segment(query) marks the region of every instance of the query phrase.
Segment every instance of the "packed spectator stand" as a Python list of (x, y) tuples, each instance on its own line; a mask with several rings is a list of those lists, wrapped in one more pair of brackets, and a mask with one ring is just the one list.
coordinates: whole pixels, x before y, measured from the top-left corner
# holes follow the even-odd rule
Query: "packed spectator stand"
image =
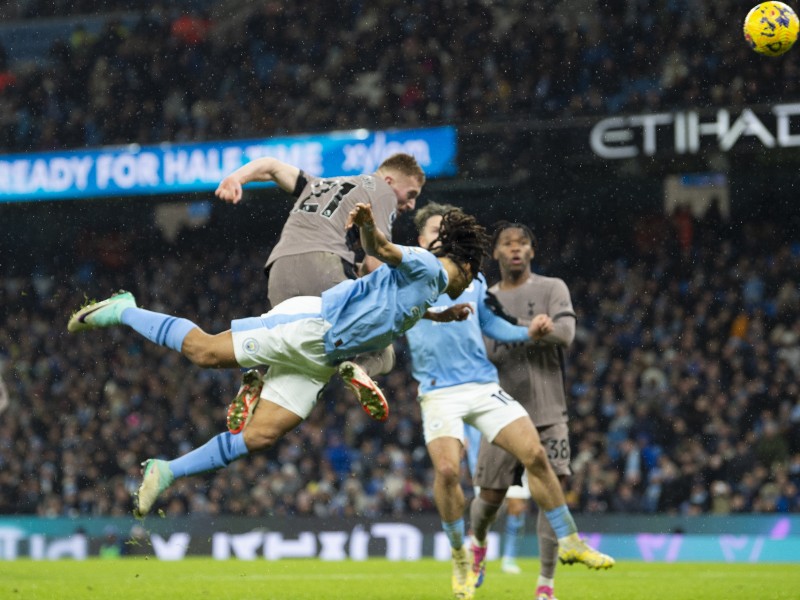
[[(579, 511), (683, 514), (800, 511), (800, 302), (795, 275), (800, 264), (800, 245), (785, 242), (781, 224), (766, 222), (737, 227), (720, 222), (698, 222), (687, 247), (664, 217), (660, 243), (638, 247), (633, 240), (627, 252), (604, 251), (601, 240), (585, 245), (575, 229), (542, 236), (538, 269), (569, 281), (578, 315), (578, 336), (567, 361), (574, 471), (567, 500)], [(171, 245), (156, 233), (132, 230), (122, 235), (111, 233), (91, 241), (78, 236), (71, 259), (58, 261), (59, 270), (3, 276), (0, 299), (6, 310), (0, 329), (0, 362), (10, 398), (0, 421), (0, 514), (125, 515), (130, 509), (130, 494), (139, 482), (139, 461), (149, 456), (172, 456), (203, 443), (224, 427), (226, 405), (239, 384), (239, 372), (199, 370), (171, 351), (154, 347), (121, 329), (73, 337), (64, 330), (67, 316), (83, 299), (84, 290), (131, 289), (143, 305), (188, 316), (208, 330), (225, 330), (230, 319), (262, 312), (266, 287), (261, 270), (266, 244), (211, 244), (204, 232), (185, 232)], [(414, 383), (400, 342), (398, 369), (380, 380), (393, 409), (387, 423), (372, 422), (335, 382), (307, 421), (270, 452), (237, 463), (213, 475), (182, 481), (165, 495), (167, 514), (320, 515), (386, 516), (433, 511), (430, 466), (423, 443)]]
[[(16, 31), (47, 29), (27, 49), (10, 42), (8, 22), (0, 32), (0, 147), (5, 154), (115, 144), (240, 138), (322, 130), (519, 121), (776, 101), (798, 97), (797, 54), (770, 63), (750, 53), (730, 23), (734, 2), (524, 3), (441, 2), (319, 3), (310, 11), (280, 2), (154, 3), (140, 15), (138, 2), (29, 2), (5, 7)], [(534, 222), (541, 239), (534, 270), (566, 280), (578, 314), (578, 335), (567, 362), (574, 474), (568, 494), (569, 505), (582, 512), (697, 514), (800, 512), (800, 293), (797, 282), (800, 242), (789, 221), (705, 218), (688, 233), (660, 214), (617, 233), (621, 241), (610, 246), (584, 232), (598, 220), (543, 226), (540, 215), (517, 206), (512, 218)], [(240, 384), (238, 371), (201, 371), (171, 352), (147, 345), (121, 329), (83, 337), (67, 336), (68, 314), (89, 295), (130, 288), (144, 306), (185, 315), (209, 330), (224, 330), (231, 319), (262, 313), (267, 289), (261, 267), (276, 234), (238, 244), (185, 230), (173, 243), (140, 223), (127, 229), (73, 236), (59, 254), (40, 261), (36, 243), (0, 241), (0, 377), (0, 514), (63, 515), (128, 515), (143, 458), (180, 454), (222, 431), (227, 403)], [(183, 480), (164, 496), (166, 514), (329, 515), (387, 516), (433, 511), (430, 464), (424, 447), (415, 392), (401, 340), (398, 369), (380, 380), (393, 409), (387, 424), (372, 422), (334, 382), (308, 420), (273, 450), (206, 477)], [(52, 239), (67, 208), (59, 207), (50, 222), (34, 223), (28, 239)]]
[(4, 7), (16, 19), (0, 28), (0, 146), (8, 151), (36, 151), (100, 145), (236, 138), (322, 130), (514, 121), (642, 111), (655, 112), (677, 107), (730, 106), (770, 102), (798, 95), (798, 53), (771, 62), (751, 52), (731, 22), (741, 6), (730, 0), (715, 2), (485, 2), (452, 0), (448, 2), (322, 2), (309, 11), (302, 5), (276, 2), (250, 3), (233, 0), (218, 2), (145, 3), (148, 9), (137, 13), (143, 3), (124, 1), (63, 3), (32, 1)]

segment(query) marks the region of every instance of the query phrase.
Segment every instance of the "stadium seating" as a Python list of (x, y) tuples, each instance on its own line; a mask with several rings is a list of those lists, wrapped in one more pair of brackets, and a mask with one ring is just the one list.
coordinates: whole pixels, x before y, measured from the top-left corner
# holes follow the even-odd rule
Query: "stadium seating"
[[(382, 2), (381, 8), (362, 2), (323, 3), (312, 11), (295, 4), (226, 2), (149, 3), (127, 1), (62, 3), (32, 1), (18, 4), (19, 16), (67, 15), (57, 20), (14, 21), (0, 26), (0, 43), (9, 59), (0, 68), (15, 82), (0, 91), (0, 148), (7, 151), (59, 149), (89, 145), (215, 139), (339, 129), (496, 122), (711, 106), (738, 106), (798, 97), (798, 53), (788, 54), (779, 61), (767, 61), (751, 52), (730, 23), (739, 6), (731, 0), (710, 3), (694, 0), (648, 11), (649, 3), (584, 3), (463, 2), (463, 9), (450, 12), (439, 3), (414, 9), (401, 0)], [(99, 8), (108, 12), (82, 16)]]
[[(450, 12), (443, 3), (380, 2), (380, 8), (365, 2), (317, 3), (311, 11), (296, 3), (170, 2), (28, 0), (11, 4), (0, 28), (0, 153), (29, 152), (111, 144), (212, 140), (338, 129), (496, 123), (503, 132), (508, 123), (650, 111), (790, 102), (800, 97), (797, 51), (773, 62), (750, 53), (730, 19), (742, 7), (731, 0), (655, 3), (521, 2), (490, 3), (466, 0)], [(797, 285), (800, 247), (789, 221), (740, 218), (738, 223), (696, 222), (692, 235), (678, 236), (673, 222), (657, 215), (646, 231), (660, 237), (640, 239), (635, 228), (599, 235), (600, 220), (587, 211), (544, 233), (535, 270), (567, 280), (580, 318), (568, 370), (574, 471), (567, 499), (577, 512), (675, 513), (800, 512), (800, 301)], [(118, 331), (71, 338), (64, 328), (69, 312), (90, 295), (130, 287), (143, 305), (187, 315), (208, 330), (224, 330), (232, 318), (262, 313), (266, 289), (260, 267), (275, 236), (250, 234), (210, 241), (202, 232), (184, 232), (170, 244), (135, 214), (149, 214), (137, 201), (117, 201), (82, 231), (68, 235), (61, 229), (75, 214), (100, 209), (100, 201), (65, 208), (4, 207), (0, 254), (0, 374), (8, 394), (0, 393), (0, 514), (124, 515), (139, 479), (139, 461), (151, 456), (172, 457), (204, 442), (224, 427), (226, 403), (238, 386), (238, 372), (199, 371), (177, 356)], [(406, 354), (400, 341), (397, 369), (381, 381), (393, 408), (387, 424), (374, 423), (333, 383), (310, 418), (273, 450), (206, 477), (181, 480), (164, 498), (167, 514), (294, 514), (379, 516), (434, 511), (430, 470)], [(509, 133), (501, 157), (487, 152), (461, 166), (463, 173), (493, 174), (500, 163), (531, 177), (530, 139), (514, 147)], [(617, 182), (611, 178), (594, 201), (612, 203)], [(534, 208), (515, 205), (526, 221), (541, 218)], [(462, 196), (482, 196), (465, 181)], [(497, 214), (497, 207), (481, 206), (481, 217)], [(104, 221), (113, 210), (124, 227)], [(464, 144), (484, 144), (483, 138), (464, 136)], [(761, 209), (779, 205), (771, 196)]]
[[(570, 285), (579, 317), (578, 337), (570, 354), (568, 375), (575, 474), (567, 497), (577, 512), (666, 512), (673, 514), (800, 511), (800, 302), (794, 275), (800, 265), (800, 249), (776, 223), (762, 222), (739, 227), (714, 222), (697, 223), (690, 245), (681, 249), (668, 221), (663, 222), (664, 243), (657, 247), (629, 245), (626, 253), (575, 246), (583, 223), (547, 232), (540, 241), (539, 271), (561, 275)], [(125, 232), (76, 237), (64, 251), (72, 258), (32, 273), (5, 264), (0, 287), (0, 372), (9, 391), (0, 423), (0, 514), (123, 515), (130, 510), (129, 493), (137, 486), (139, 461), (150, 456), (172, 457), (200, 444), (224, 427), (226, 403), (238, 386), (238, 371), (200, 371), (172, 352), (152, 346), (123, 331), (98, 332), (90, 336), (70, 336), (65, 331), (66, 315), (83, 301), (82, 290), (133, 289), (143, 305), (187, 315), (209, 330), (225, 330), (230, 318), (261, 313), (266, 289), (260, 267), (268, 244), (210, 242), (201, 232), (185, 232), (171, 245), (145, 226)], [(211, 476), (182, 480), (164, 497), (167, 514), (295, 514), (381, 516), (433, 511), (430, 464), (424, 449), (414, 387), (401, 341), (398, 368), (381, 381), (393, 408), (387, 424), (374, 423), (334, 382), (308, 420), (270, 452), (237, 463)]]

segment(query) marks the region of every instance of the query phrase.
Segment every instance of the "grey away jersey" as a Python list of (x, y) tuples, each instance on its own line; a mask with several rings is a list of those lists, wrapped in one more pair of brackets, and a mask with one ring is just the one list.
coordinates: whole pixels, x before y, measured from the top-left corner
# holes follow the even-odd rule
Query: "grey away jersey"
[[(508, 344), (485, 338), (489, 357), (497, 367), (502, 388), (526, 407), (534, 423), (538, 427), (568, 422), (564, 376), (565, 346), (548, 342)], [(498, 299), (507, 313), (527, 323), (537, 314), (546, 314), (553, 319), (556, 331), (571, 342), (574, 337), (576, 318), (568, 288), (561, 279), (532, 274), (526, 283), (512, 290), (502, 291), (497, 284), (489, 289)]]
[(392, 188), (382, 179), (374, 175), (343, 176), (323, 179), (309, 175), (301, 171), (293, 194), (297, 200), (284, 226), (279, 240), (269, 256), (265, 268), (269, 268), (277, 258), (317, 251), (332, 252), (352, 264), (354, 260), (354, 252), (347, 246), (345, 225), (349, 213), (358, 202), (371, 204), (377, 228), (391, 240), (391, 226), (395, 216), (397, 200)]

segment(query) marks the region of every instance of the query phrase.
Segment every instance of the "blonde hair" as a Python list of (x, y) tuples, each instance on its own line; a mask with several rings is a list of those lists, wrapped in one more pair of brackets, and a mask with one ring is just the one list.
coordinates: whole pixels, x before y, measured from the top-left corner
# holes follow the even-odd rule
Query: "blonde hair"
[(377, 171), (393, 171), (403, 175), (413, 177), (418, 180), (421, 185), (424, 185), (426, 178), (425, 173), (417, 162), (414, 156), (404, 153), (397, 153), (384, 160), (379, 167)]

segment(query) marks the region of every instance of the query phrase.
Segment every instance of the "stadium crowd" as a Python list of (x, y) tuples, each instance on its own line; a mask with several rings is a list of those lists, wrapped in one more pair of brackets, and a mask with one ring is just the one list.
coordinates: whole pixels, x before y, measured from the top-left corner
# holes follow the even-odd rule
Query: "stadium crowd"
[(797, 52), (776, 61), (757, 56), (744, 43), (738, 23), (747, 9), (732, 0), (549, 2), (453, 0), (432, 3), (389, 0), (367, 3), (356, 0), (315, 4), (312, 10), (298, 3), (190, 2), (177, 3), (114, 1), (46, 2), (30, 0), (7, 7), (11, 18), (108, 12), (98, 28), (88, 27), (78, 15), (66, 23), (44, 53), (33, 60), (14, 60), (15, 48), (0, 48), (0, 148), (9, 151), (36, 151), (100, 145), (237, 138), (337, 129), (401, 127), (438, 124), (468, 124), (644, 111), (760, 104), (797, 96), (800, 86)]
[[(744, 10), (734, 1), (545, 2), (453, 0), (435, 3), (401, 1), (316, 3), (311, 11), (298, 4), (222, 1), (209, 12), (207, 2), (145, 4), (125, 0), (61, 2), (30, 0), (6, 6), (8, 18), (67, 17), (112, 10), (98, 31), (66, 20), (65, 35), (34, 61), (15, 61), (14, 48), (0, 48), (0, 150), (26, 152), (99, 145), (238, 138), (320, 130), (495, 122), (769, 102), (798, 96), (798, 53), (771, 62), (750, 52), (730, 18)], [(800, 512), (800, 294), (796, 283), (800, 246), (777, 222), (731, 227), (718, 221), (695, 223), (694, 235), (674, 232), (666, 224), (642, 223), (625, 253), (611, 253), (575, 225), (541, 239), (535, 271), (565, 279), (580, 317), (568, 369), (574, 471), (567, 499), (575, 511), (669, 513)], [(2, 273), (0, 287), (0, 514), (121, 515), (130, 513), (130, 494), (139, 483), (139, 461), (152, 456), (171, 456), (201, 444), (224, 427), (226, 404), (239, 385), (239, 372), (199, 371), (177, 356), (114, 330), (83, 338), (66, 335), (68, 312), (83, 302), (82, 289), (98, 294), (130, 287), (145, 306), (186, 315), (210, 330), (224, 330), (230, 319), (262, 313), (267, 289), (260, 269), (267, 247), (223, 248), (185, 231), (174, 245), (138, 231), (96, 241), (87, 234), (72, 249), (79, 262), (60, 269), (58, 261), (31, 274)], [(433, 511), (430, 469), (403, 342), (398, 342), (398, 369), (381, 380), (393, 409), (386, 424), (373, 422), (333, 383), (309, 419), (271, 451), (209, 476), (180, 481), (166, 495), (167, 514), (394, 515)]]
[[(698, 222), (680, 236), (663, 217), (642, 219), (624, 253), (610, 251), (601, 236), (581, 236), (581, 224), (549, 228), (540, 241), (535, 271), (562, 277), (570, 287), (578, 318), (578, 334), (567, 361), (574, 472), (567, 498), (574, 511), (589, 513), (727, 514), (749, 512), (800, 512), (800, 299), (796, 277), (800, 263), (800, 245), (780, 223), (766, 222), (734, 227), (718, 220)], [(113, 237), (78, 236), (72, 265), (57, 261), (33, 274), (7, 273), (0, 280), (0, 304), (6, 308), (0, 326), (0, 370), (8, 395), (0, 404), (0, 514), (73, 515), (127, 515), (131, 508), (130, 495), (140, 482), (139, 461), (152, 456), (174, 456), (202, 443), (224, 428), (226, 406), (239, 384), (239, 371), (200, 371), (176, 354), (114, 329), (87, 336), (71, 336), (65, 331), (69, 312), (84, 301), (83, 292), (100, 295), (117, 288), (131, 289), (144, 306), (184, 314), (208, 330), (225, 330), (230, 319), (262, 313), (267, 289), (261, 270), (267, 247), (249, 244), (210, 243), (206, 233), (184, 231), (174, 244), (146, 231), (133, 230)], [(181, 480), (163, 496), (166, 514), (304, 515), (378, 517), (433, 511), (431, 467), (423, 444), (420, 417), (403, 342), (398, 343), (399, 367), (380, 381), (393, 408), (387, 423), (371, 421), (337, 383), (330, 385), (309, 419), (268, 452), (236, 463), (212, 475)], [(472, 493), (465, 473), (465, 493)]]

